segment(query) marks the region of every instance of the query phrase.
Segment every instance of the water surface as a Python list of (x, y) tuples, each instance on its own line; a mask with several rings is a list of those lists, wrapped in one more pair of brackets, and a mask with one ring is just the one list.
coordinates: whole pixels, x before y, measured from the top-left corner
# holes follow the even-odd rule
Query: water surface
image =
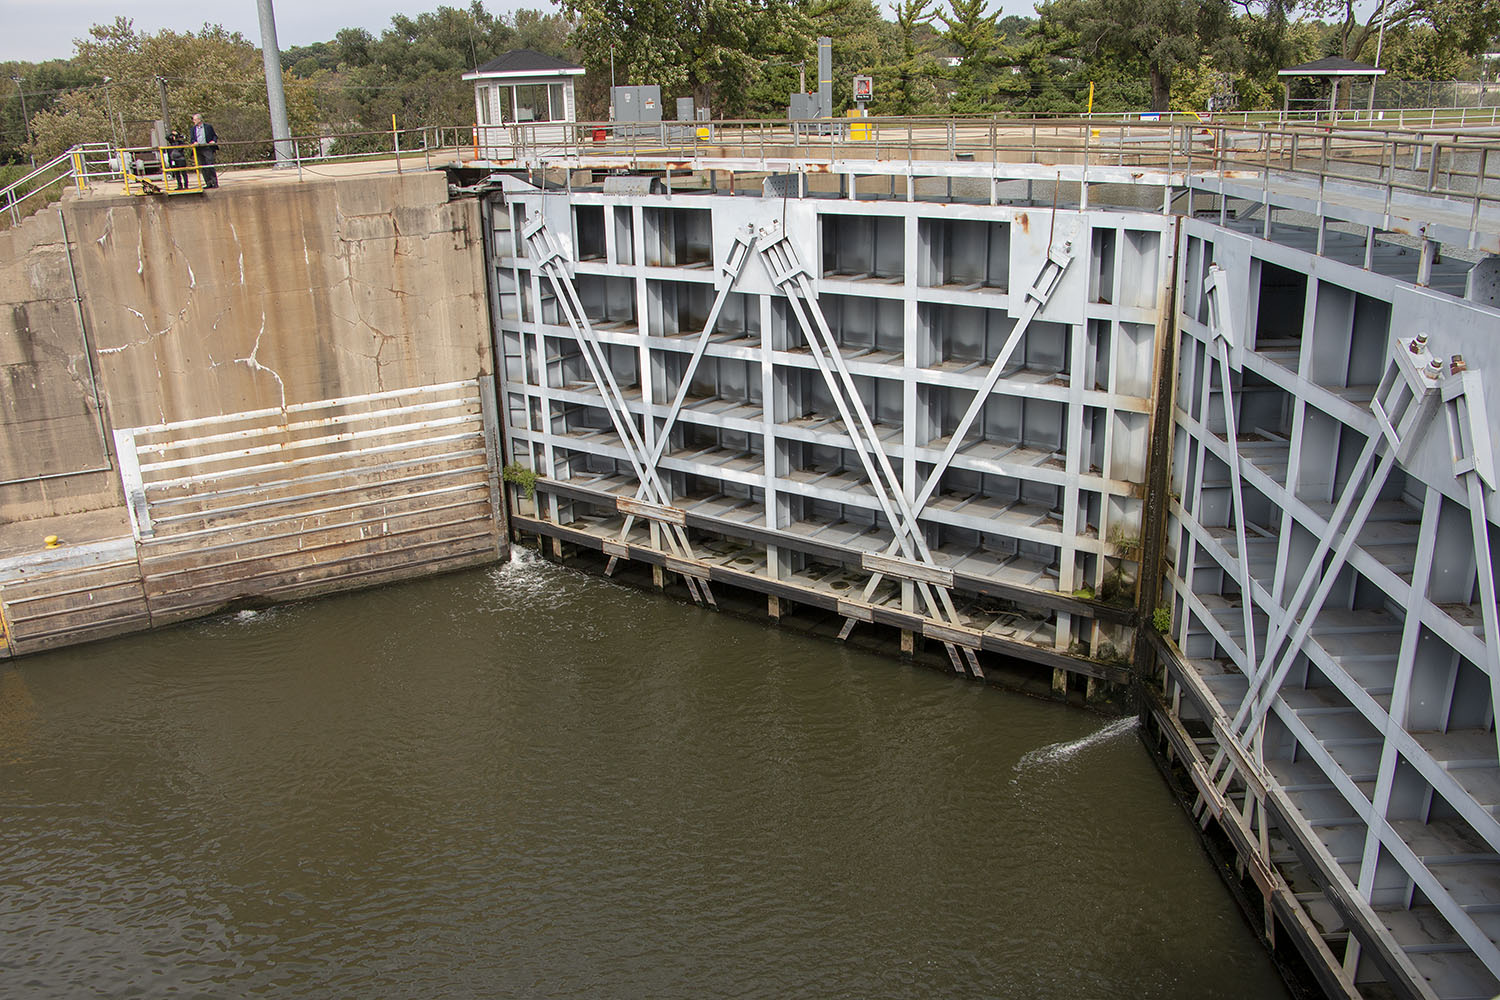
[(0, 673), (0, 991), (9, 996), (544, 997), (1156, 998), (1285, 997), (1278, 979), (1127, 722), (1119, 723), (676, 602), (536, 560), (28, 657)]

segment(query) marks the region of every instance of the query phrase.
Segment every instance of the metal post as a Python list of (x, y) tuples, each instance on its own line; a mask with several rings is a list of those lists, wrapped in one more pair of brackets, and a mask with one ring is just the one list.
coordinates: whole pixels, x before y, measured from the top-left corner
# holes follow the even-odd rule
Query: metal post
[(167, 82), (164, 76), (159, 75), (154, 78), (158, 89), (161, 114), (162, 129), (160, 139), (164, 142), (166, 136), (171, 130), (168, 102), (167, 87)]
[(275, 153), (276, 167), (282, 169), (294, 166), (294, 156), (291, 148), (290, 135), (272, 0), (257, 0), (261, 37), (261, 44)]
[(117, 155), (121, 144), (112, 105), (111, 90), (112, 77), (104, 76), (103, 81), (106, 98), (106, 105), (113, 145)]
[(18, 75), (13, 74), (11, 78), (16, 85), (19, 99), (21, 105), (23, 124), (28, 144), (32, 141), (32, 137), (29, 122), (29, 116), (26, 105), (23, 84), (24, 78)]

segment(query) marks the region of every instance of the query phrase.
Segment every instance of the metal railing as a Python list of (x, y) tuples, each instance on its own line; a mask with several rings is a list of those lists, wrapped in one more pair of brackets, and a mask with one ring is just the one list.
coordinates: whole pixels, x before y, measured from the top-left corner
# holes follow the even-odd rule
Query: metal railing
[(51, 200), (51, 195), (71, 183), (82, 191), (94, 180), (101, 180), (117, 174), (110, 166), (108, 143), (87, 143), (74, 147), (13, 182), (0, 189), (0, 205), (10, 226), (18, 225), (24, 217)]
[(117, 154), (117, 161), (120, 165), (126, 193), (132, 195), (165, 195), (169, 196), (201, 192), (204, 188), (203, 169), (205, 165), (200, 163), (198, 146), (191, 144), (120, 149)]
[(1480, 217), (1500, 205), (1500, 136), (1453, 131), (1416, 131), (1364, 127), (1338, 130), (1297, 128), (1212, 129), (1210, 143), (1185, 143), (1185, 172), (1189, 185), (1196, 175), (1258, 177), (1267, 201), (1271, 199), (1273, 186), (1285, 188), (1290, 180), (1315, 184), (1320, 205), (1336, 200), (1337, 186), (1358, 187), (1362, 194), (1379, 196), (1386, 217), (1403, 195), (1430, 199), (1428, 210), (1464, 214), (1467, 220), (1454, 223), (1474, 234), (1494, 225), (1494, 216)]
[[(1287, 178), (1315, 182), (1321, 195), (1332, 184), (1355, 184), (1378, 191), (1388, 209), (1397, 198), (1419, 195), (1467, 207), (1471, 229), (1500, 199), (1500, 126), (1492, 131), (1468, 125), (1407, 127), (1368, 120), (1331, 123), (1311, 115), (1286, 122), (1207, 121), (1181, 115), (1150, 116), (1114, 114), (1077, 118), (1000, 118), (996, 116), (829, 119), (809, 122), (742, 120), (648, 124), (586, 122), (428, 128), (293, 138), (293, 168), (317, 173), (322, 165), (379, 159), (383, 171), (420, 157), (422, 168), (451, 162), (543, 167), (564, 162), (613, 168), (623, 161), (649, 163), (712, 159), (824, 161), (842, 172), (858, 174), (869, 160), (871, 173), (924, 172), (923, 163), (932, 163), (934, 173), (952, 170), (937, 163), (974, 161), (976, 173), (1003, 175), (993, 164), (1057, 165), (1086, 199), (1088, 185), (1118, 178), (1101, 167), (1143, 170), (1142, 182), (1180, 189), (1205, 176), (1253, 178), (1267, 191)], [(82, 187), (103, 176), (120, 176), (103, 143), (73, 149), (1, 191), (0, 202), (16, 220), (25, 201), (70, 179)], [(219, 172), (271, 166), (270, 142), (220, 143)]]

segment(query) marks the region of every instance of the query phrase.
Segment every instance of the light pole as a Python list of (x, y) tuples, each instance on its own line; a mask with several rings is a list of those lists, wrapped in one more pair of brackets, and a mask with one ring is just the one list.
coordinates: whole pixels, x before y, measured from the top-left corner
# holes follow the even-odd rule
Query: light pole
[(106, 97), (107, 116), (109, 123), (114, 147), (117, 155), (120, 147), (120, 141), (116, 122), (112, 107), (111, 92), (112, 77), (104, 76), (103, 81)]
[[(23, 124), (28, 145), (32, 142), (32, 136), (29, 123), (29, 117), (26, 106), (23, 85), (23, 77), (12, 73), (11, 79), (16, 84), (22, 112)], [(33, 167), (35, 166), (34, 160), (34, 156), (31, 158)]]
[[(1383, 0), (1376, 12), (1380, 18), (1380, 24), (1377, 42), (1377, 48), (1374, 67), (1379, 69), (1383, 48), (1383, 42), (1387, 18), (1387, 8), (1388, 0)], [(1373, 120), (1376, 84), (1378, 74), (1370, 76), (1370, 88), (1368, 104), (1368, 117)]]
[(289, 168), (296, 165), (292, 145), (286, 106), (272, 0), (257, 0), (261, 37), (261, 44), (267, 89), (268, 107), (271, 119), (275, 164), (276, 168)]

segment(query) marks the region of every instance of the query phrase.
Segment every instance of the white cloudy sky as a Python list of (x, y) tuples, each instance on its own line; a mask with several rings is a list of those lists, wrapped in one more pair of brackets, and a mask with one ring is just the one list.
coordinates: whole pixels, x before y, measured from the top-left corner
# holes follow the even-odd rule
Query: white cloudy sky
[[(258, 45), (260, 37), (256, 0), (229, 0), (223, 3), (203, 3), (196, 0), (0, 0), (0, 61), (15, 59), (33, 61), (72, 56), (74, 39), (86, 36), (90, 25), (110, 22), (122, 14), (131, 18), (137, 30), (153, 32), (163, 29), (197, 32), (206, 20), (241, 33)], [(274, 2), (278, 42), (281, 48), (330, 39), (341, 27), (364, 27), (376, 33), (388, 25), (391, 17), (398, 12), (412, 14), (442, 6), (467, 7), (467, 0), (291, 0)], [(553, 10), (550, 0), (487, 0), (486, 7), (496, 14), (524, 6)]]
[[(0, 60), (38, 61), (72, 56), (74, 39), (86, 36), (90, 25), (110, 22), (121, 14), (131, 17), (137, 30), (151, 32), (167, 28), (179, 31), (197, 31), (206, 20), (239, 32), (258, 45), (260, 40), (256, 0), (229, 0), (225, 3), (202, 3), (197, 0), (0, 0)], [(278, 45), (282, 48), (331, 39), (340, 27), (363, 27), (377, 33), (388, 25), (391, 17), (398, 12), (413, 14), (443, 5), (465, 7), (469, 0), (290, 0), (276, 0), (275, 5)], [(554, 10), (551, 0), (484, 0), (487, 8), (497, 14), (521, 7)], [(1033, 13), (1033, 0), (1002, 0), (998, 5), (1008, 13)], [(884, 10), (890, 3), (876, 0)]]

